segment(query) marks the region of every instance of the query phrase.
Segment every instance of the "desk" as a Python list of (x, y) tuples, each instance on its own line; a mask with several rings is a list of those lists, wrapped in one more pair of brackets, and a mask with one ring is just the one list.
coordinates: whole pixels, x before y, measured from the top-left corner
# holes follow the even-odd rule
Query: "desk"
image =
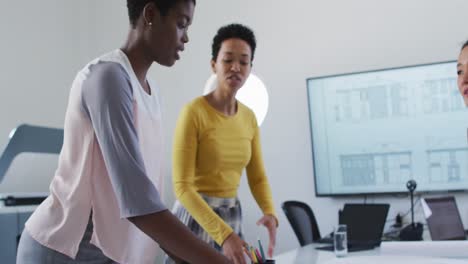
[(18, 241), (21, 234), (24, 228), (25, 223), (36, 207), (37, 206), (20, 206), (4, 207), (0, 203), (0, 263), (7, 263), (5, 264), (15, 263), (16, 258), (17, 246)]
[[(459, 264), (468, 264), (468, 257), (458, 258), (428, 257), (430, 256), (411, 256), (407, 251), (402, 253), (401, 255), (396, 252), (388, 252), (380, 247), (372, 250), (348, 253), (347, 257), (339, 258), (335, 257), (334, 252), (330, 251), (317, 250), (314, 248), (320, 245), (316, 244), (310, 244), (310, 245), (286, 252), (275, 257), (276, 261), (276, 264), (377, 264), (396, 264)], [(383, 242), (381, 246), (385, 246), (384, 243), (393, 243), (391, 242)]]

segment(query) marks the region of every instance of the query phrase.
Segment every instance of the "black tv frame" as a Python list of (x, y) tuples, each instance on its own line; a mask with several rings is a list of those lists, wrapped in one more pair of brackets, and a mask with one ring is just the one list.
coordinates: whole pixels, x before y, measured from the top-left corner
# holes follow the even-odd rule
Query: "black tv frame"
[[(312, 128), (312, 121), (310, 101), (310, 94), (308, 84), (310, 80), (322, 79), (326, 78), (368, 73), (394, 70), (424, 66), (428, 66), (447, 63), (456, 63), (458, 60), (448, 60), (444, 61), (434, 62), (428, 63), (416, 64), (397, 67), (383, 68), (377, 69), (343, 73), (319, 76), (306, 78), (306, 86), (307, 96), (306, 98), (308, 107), (309, 123), (309, 127), (311, 143), (312, 165), (313, 169), (314, 187), (315, 197), (338, 197), (377, 196), (403, 195), (408, 194), (408, 191), (382, 192), (373, 192), (351, 193), (335, 193), (319, 194), (317, 190), (316, 161), (314, 153), (314, 140)], [(416, 189), (415, 194), (419, 195), (423, 194), (450, 193), (460, 193), (468, 191), (468, 189), (459, 188), (461, 189), (439, 190), (420, 190)]]

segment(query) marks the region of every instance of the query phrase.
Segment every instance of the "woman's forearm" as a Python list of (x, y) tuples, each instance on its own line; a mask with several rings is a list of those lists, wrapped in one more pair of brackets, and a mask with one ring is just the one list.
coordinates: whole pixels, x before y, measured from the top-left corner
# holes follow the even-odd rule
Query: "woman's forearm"
[(160, 212), (141, 216), (131, 217), (129, 220), (155, 241), (163, 248), (167, 250), (176, 256), (192, 264), (211, 262), (209, 263), (231, 263), (226, 257), (212, 248), (206, 243), (200, 240), (168, 210), (165, 210)]

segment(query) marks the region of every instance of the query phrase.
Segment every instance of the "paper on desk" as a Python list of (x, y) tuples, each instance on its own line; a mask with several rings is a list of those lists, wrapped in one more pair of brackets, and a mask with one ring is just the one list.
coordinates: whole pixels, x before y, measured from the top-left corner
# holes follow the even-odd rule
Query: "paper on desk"
[(343, 258), (337, 258), (331, 259), (322, 263), (327, 264), (377, 264), (375, 263), (384, 264), (393, 264), (397, 263), (402, 264), (464, 264), (468, 262), (465, 260), (460, 260), (444, 258), (416, 257), (418, 256), (347, 256)]
[(407, 241), (403, 242), (399, 241), (393, 242), (382, 242), (380, 248), (380, 255), (401, 255), (441, 257), (458, 258), (468, 258), (468, 241)]
[(432, 214), (432, 211), (431, 210), (427, 204), (424, 198), (422, 198), (421, 201), (421, 203), (424, 215), (427, 220)]

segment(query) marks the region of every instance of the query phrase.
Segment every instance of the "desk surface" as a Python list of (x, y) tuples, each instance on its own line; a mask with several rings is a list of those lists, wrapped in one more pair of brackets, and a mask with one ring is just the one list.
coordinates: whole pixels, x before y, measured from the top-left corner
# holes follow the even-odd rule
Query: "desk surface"
[[(455, 258), (450, 253), (450, 258), (437, 256), (426, 256), (431, 253), (427, 253), (413, 256), (408, 250), (402, 251), (400, 255), (397, 251), (387, 251), (384, 244), (384, 250), (380, 247), (372, 250), (348, 253), (348, 255), (342, 258), (335, 257), (334, 252), (330, 251), (316, 250), (315, 248), (319, 244), (311, 244), (276, 256), (276, 264), (352, 264), (356, 263), (363, 264), (385, 264), (390, 263), (407, 264), (457, 264), (468, 263), (468, 259), (466, 256)], [(386, 243), (393, 243), (391, 242), (383, 242)]]

